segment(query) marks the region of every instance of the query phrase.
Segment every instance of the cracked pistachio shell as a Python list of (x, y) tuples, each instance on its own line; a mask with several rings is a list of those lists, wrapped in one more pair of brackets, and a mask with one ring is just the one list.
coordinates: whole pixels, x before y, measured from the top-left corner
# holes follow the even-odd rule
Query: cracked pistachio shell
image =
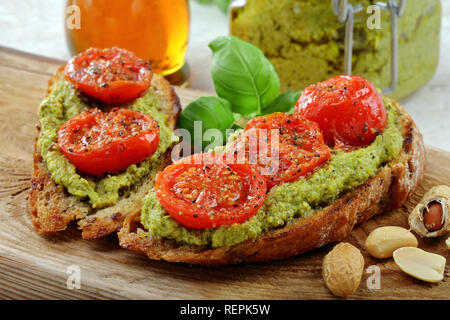
[[(427, 192), (424, 196), (420, 202), (414, 209), (409, 216), (409, 224), (412, 230), (416, 232), (419, 236), (424, 237), (438, 237), (450, 231), (450, 221), (449, 217), (450, 209), (450, 187), (443, 185), (434, 187)], [(434, 231), (430, 231), (426, 228), (423, 215), (424, 210), (427, 210), (428, 205), (433, 202), (439, 202), (442, 207), (442, 215), (441, 219), (442, 227), (438, 230)]]

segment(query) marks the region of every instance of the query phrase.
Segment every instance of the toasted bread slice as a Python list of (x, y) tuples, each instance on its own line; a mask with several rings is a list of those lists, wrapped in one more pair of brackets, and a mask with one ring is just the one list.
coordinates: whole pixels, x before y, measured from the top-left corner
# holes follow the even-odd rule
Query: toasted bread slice
[[(38, 151), (35, 143), (33, 172), (29, 200), (29, 209), (35, 230), (41, 234), (55, 233), (66, 229), (71, 221), (78, 219), (78, 224), (82, 232), (82, 238), (89, 239), (102, 237), (120, 229), (125, 218), (129, 215), (140, 211), (141, 200), (144, 196), (154, 185), (154, 178), (157, 172), (165, 167), (170, 159), (170, 148), (144, 181), (134, 186), (125, 194), (121, 196), (115, 205), (98, 210), (92, 209), (88, 203), (75, 196), (69, 194), (64, 187), (55, 183), (46, 165)], [(150, 87), (154, 89), (159, 100), (160, 111), (168, 115), (167, 126), (173, 131), (181, 108), (179, 99), (170, 84), (161, 76), (154, 73)], [(51, 91), (52, 87), (63, 75), (63, 68), (62, 66), (50, 80), (47, 94)]]
[(403, 137), (403, 147), (399, 156), (385, 165), (372, 177), (358, 187), (346, 193), (329, 205), (319, 210), (307, 218), (298, 218), (281, 228), (270, 231), (253, 240), (250, 240), (229, 248), (222, 247), (210, 248), (179, 244), (173, 240), (165, 239), (154, 239), (143, 230), (138, 212), (131, 214), (125, 219), (123, 228), (118, 234), (121, 247), (144, 253), (151, 259), (207, 265), (218, 265), (235, 264), (243, 262), (265, 262), (288, 257), (306, 252), (332, 242), (340, 241), (347, 237), (356, 225), (361, 223), (380, 213), (400, 207), (414, 190), (423, 178), (426, 160), (422, 136), (412, 119), (398, 103), (393, 103), (400, 111), (399, 128)]

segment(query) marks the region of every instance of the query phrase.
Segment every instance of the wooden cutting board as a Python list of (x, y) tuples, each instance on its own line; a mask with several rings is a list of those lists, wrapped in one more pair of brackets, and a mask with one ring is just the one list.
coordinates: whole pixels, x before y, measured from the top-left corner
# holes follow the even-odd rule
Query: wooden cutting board
[[(334, 298), (324, 285), (322, 278), (322, 258), (333, 246), (329, 245), (308, 254), (266, 264), (251, 264), (211, 268), (168, 263), (148, 260), (145, 256), (120, 248), (115, 235), (99, 240), (81, 240), (79, 231), (74, 226), (57, 236), (42, 236), (35, 233), (28, 215), (27, 201), (32, 161), (32, 150), (36, 132), (37, 108), (45, 93), (48, 79), (62, 62), (19, 52), (0, 47), (0, 166), (0, 298), (139, 299), (325, 299)], [(377, 217), (356, 228), (346, 240), (361, 249), (365, 259), (365, 267), (376, 265), (381, 272), (381, 289), (370, 290), (367, 285), (367, 280), (372, 274), (365, 272), (360, 287), (351, 298), (360, 299), (448, 299), (450, 295), (450, 268), (447, 262), (445, 279), (437, 284), (424, 283), (401, 272), (392, 259), (382, 260), (371, 258), (363, 248), (366, 237), (376, 227), (387, 225), (407, 226), (408, 213), (427, 190), (434, 185), (450, 184), (450, 153), (431, 147), (427, 147), (428, 162), (425, 180), (403, 208)], [(448, 258), (450, 250), (446, 248), (443, 239), (419, 239), (419, 247), (431, 252), (438, 253)], [(67, 286), (68, 268), (73, 265), (79, 266), (81, 274), (81, 288), (69, 290)], [(177, 88), (183, 107), (202, 93), (193, 90)]]

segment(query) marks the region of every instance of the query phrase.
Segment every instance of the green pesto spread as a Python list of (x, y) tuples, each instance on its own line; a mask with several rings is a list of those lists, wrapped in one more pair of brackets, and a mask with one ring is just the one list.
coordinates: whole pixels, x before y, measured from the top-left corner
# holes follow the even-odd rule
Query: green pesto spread
[(126, 107), (152, 116), (158, 123), (160, 127), (160, 141), (156, 152), (150, 157), (140, 163), (132, 165), (117, 175), (109, 175), (99, 178), (79, 173), (74, 166), (63, 154), (58, 148), (57, 134), (61, 125), (74, 116), (94, 107), (102, 108), (102, 107), (86, 101), (73, 87), (71, 83), (63, 79), (59, 79), (53, 86), (51, 91), (39, 107), (39, 118), (41, 130), (37, 143), (38, 150), (43, 158), (51, 175), (55, 182), (65, 187), (70, 194), (88, 200), (93, 208), (100, 208), (114, 205), (119, 197), (119, 192), (134, 185), (143, 179), (159, 163), (161, 155), (173, 144), (172, 131), (166, 126), (167, 115), (158, 110), (158, 99), (155, 93), (151, 88), (141, 97), (126, 105)]
[(385, 99), (388, 115), (388, 123), (382, 134), (377, 137), (371, 145), (351, 152), (333, 151), (332, 156), (324, 165), (316, 169), (313, 174), (308, 177), (273, 187), (267, 195), (265, 201), (256, 214), (248, 220), (240, 224), (234, 224), (206, 230), (195, 230), (184, 227), (173, 219), (160, 204), (154, 191), (150, 191), (144, 199), (141, 217), (141, 222), (152, 237), (172, 239), (184, 243), (192, 245), (217, 247), (224, 246), (232, 246), (250, 239), (254, 239), (268, 230), (283, 226), (297, 218), (305, 217), (314, 214), (314, 210), (326, 206), (345, 192), (362, 184), (369, 178), (377, 173), (382, 165), (397, 157), (402, 148), (402, 136), (397, 126), (396, 119), (397, 110), (388, 99)]
[[(298, 91), (313, 83), (319, 82), (344, 73), (344, 51), (345, 23), (340, 23), (332, 9), (330, 0), (247, 0), (245, 7), (232, 9), (230, 26), (232, 34), (259, 47), (273, 64), (280, 78), (282, 91), (291, 90)], [(398, 87), (391, 96), (397, 100), (422, 87), (433, 75), (438, 63), (441, 17), (441, 5), (439, 0), (408, 0), (404, 13), (398, 21), (399, 38), (398, 61), (399, 78)], [(391, 77), (390, 66), (390, 12), (384, 10), (380, 10), (380, 29), (369, 29), (367, 21), (372, 22), (373, 11), (366, 12), (369, 6), (375, 4), (376, 0), (349, 0), (352, 5), (361, 4), (364, 9), (354, 15), (353, 74), (362, 76), (371, 81), (379, 88), (386, 88), (390, 86)]]

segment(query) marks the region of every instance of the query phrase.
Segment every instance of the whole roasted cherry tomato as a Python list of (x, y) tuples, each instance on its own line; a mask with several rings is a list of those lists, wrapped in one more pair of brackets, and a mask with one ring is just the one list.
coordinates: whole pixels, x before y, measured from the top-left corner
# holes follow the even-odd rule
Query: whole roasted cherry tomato
[(152, 73), (148, 63), (138, 58), (132, 53), (122, 49), (117, 48), (103, 49), (90, 48), (71, 59), (67, 64), (65, 68), (65, 77), (74, 84), (77, 89), (89, 96), (110, 104), (126, 102), (137, 97), (151, 85)]
[(214, 228), (218, 226), (244, 222), (254, 215), (265, 200), (266, 190), (266, 182), (253, 166), (246, 164), (227, 164), (223, 156), (218, 156), (208, 153), (192, 155), (169, 166), (162, 172), (158, 173), (155, 183), (156, 194), (161, 204), (176, 221), (189, 228), (196, 229)]
[(367, 146), (383, 131), (386, 125), (386, 110), (382, 98), (380, 94), (370, 81), (358, 76), (338, 76), (323, 82), (307, 87), (297, 102), (295, 110), (310, 120), (318, 123), (324, 137), (325, 142), (330, 146), (343, 147), (341, 148)]
[(228, 158), (232, 152), (238, 164), (244, 161), (248, 163), (257, 165), (261, 174), (266, 178), (268, 190), (279, 183), (294, 181), (310, 172), (322, 163), (328, 160), (331, 156), (329, 148), (324, 142), (320, 131), (317, 124), (304, 118), (300, 114), (277, 113), (271, 114), (254, 118), (248, 122), (242, 136), (232, 146), (228, 152)]
[(159, 143), (159, 125), (151, 116), (125, 108), (114, 108), (109, 113), (104, 113), (97, 109), (91, 109), (72, 118), (60, 127), (58, 134), (58, 140), (59, 148), (69, 160), (79, 171), (97, 176), (102, 176), (106, 173), (120, 171), (135, 163), (141, 162), (155, 152)]

